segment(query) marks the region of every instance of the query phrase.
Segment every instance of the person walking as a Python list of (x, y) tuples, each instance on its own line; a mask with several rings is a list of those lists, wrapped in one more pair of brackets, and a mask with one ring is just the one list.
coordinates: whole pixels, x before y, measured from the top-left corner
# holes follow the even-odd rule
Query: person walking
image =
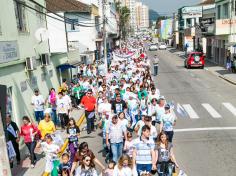
[(59, 120), (60, 118), (61, 126), (62, 130), (64, 130), (69, 120), (68, 113), (68, 107), (67, 102), (63, 97), (63, 93), (61, 92), (58, 93), (58, 98), (56, 103), (57, 105), (57, 109)]
[(173, 144), (171, 143), (169, 143), (167, 135), (162, 131), (159, 135), (156, 147), (157, 146), (155, 150), (157, 159), (157, 171), (159, 176), (163, 176), (164, 174), (167, 176), (171, 176), (174, 168), (173, 164), (178, 168), (179, 166), (175, 158), (173, 150)]
[(158, 74), (159, 58), (158, 58), (156, 54), (153, 59), (153, 64), (154, 76), (157, 76)]
[(50, 111), (45, 111), (45, 114), (44, 119), (39, 122), (38, 129), (39, 129), (41, 133), (42, 138), (43, 140), (46, 134), (51, 134), (55, 132), (56, 130), (54, 123), (51, 119), (50, 113), (52, 112)]
[(36, 120), (38, 123), (43, 119), (44, 113), (43, 115), (45, 101), (42, 95), (40, 94), (38, 89), (35, 89), (34, 91), (34, 95), (32, 97), (31, 105), (35, 106), (34, 107), (34, 112)]
[(135, 167), (133, 163), (132, 162), (131, 158), (126, 154), (123, 154), (118, 161), (117, 165), (115, 167), (113, 172), (113, 176), (136, 176), (138, 175)]
[[(111, 146), (112, 155), (113, 157), (113, 161), (117, 162), (119, 157), (122, 155), (123, 145), (124, 138), (126, 140), (127, 140), (126, 129), (123, 125), (118, 119), (118, 116), (116, 115), (114, 115), (110, 123), (107, 128), (106, 133), (106, 144), (107, 146)], [(109, 142), (110, 139), (110, 144)]]
[(34, 151), (35, 149), (37, 140), (41, 137), (39, 136), (40, 132), (35, 124), (31, 123), (31, 122), (28, 116), (24, 116), (23, 119), (23, 125), (21, 126), (20, 135), (21, 136), (24, 138), (24, 142), (26, 145), (30, 153), (31, 167), (34, 168), (35, 166), (36, 160), (36, 156)]
[(82, 158), (82, 163), (80, 163), (79, 167), (76, 169), (75, 176), (98, 176), (97, 172), (95, 168), (95, 164), (93, 162), (92, 158), (90, 156), (86, 155), (85, 154)]
[(48, 102), (50, 106), (52, 111), (51, 112), (52, 120), (54, 123), (56, 127), (58, 124), (58, 120), (57, 113), (56, 109), (57, 111), (57, 107), (56, 103), (57, 99), (56, 92), (54, 88), (51, 88), (49, 93)]
[(164, 131), (168, 137), (169, 142), (173, 143), (172, 142), (173, 136), (174, 134), (173, 127), (176, 123), (176, 119), (174, 115), (171, 113), (170, 108), (171, 108), (169, 104), (166, 104), (165, 107), (165, 113), (161, 115), (161, 117), (160, 122), (161, 120), (160, 127), (160, 132)]
[(143, 171), (149, 172), (150, 174), (151, 170), (156, 170), (156, 160), (154, 148), (155, 148), (155, 144), (153, 140), (153, 139), (150, 138), (150, 128), (148, 125), (144, 125), (142, 128), (142, 132), (140, 137), (136, 138), (133, 143), (134, 148), (133, 151), (133, 164), (136, 165), (137, 171), (139, 176), (140, 176)]
[(12, 121), (11, 116), (10, 114), (7, 114), (6, 119), (6, 130), (5, 128), (6, 134), (8, 141), (11, 141), (14, 148), (16, 154), (17, 164), (18, 165), (20, 164), (21, 158), (19, 149), (20, 133), (19, 129), (16, 123)]
[(82, 99), (81, 102), (81, 106), (84, 106), (85, 110), (85, 114), (87, 123), (87, 134), (90, 134), (92, 130), (93, 131), (95, 130), (94, 128), (95, 112), (96, 110), (97, 112), (97, 106), (96, 102), (97, 104), (96, 98), (92, 95), (92, 91), (93, 90), (89, 89), (86, 94)]

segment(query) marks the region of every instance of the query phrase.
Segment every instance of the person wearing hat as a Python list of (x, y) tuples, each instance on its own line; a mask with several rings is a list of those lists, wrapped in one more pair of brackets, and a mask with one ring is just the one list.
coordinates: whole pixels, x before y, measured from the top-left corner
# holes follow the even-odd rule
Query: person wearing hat
[(34, 112), (36, 120), (38, 123), (43, 119), (44, 113), (43, 115), (45, 101), (42, 95), (40, 94), (38, 89), (35, 89), (34, 91), (34, 95), (32, 96), (31, 105), (35, 106), (34, 107)]
[(166, 134), (168, 138), (169, 142), (173, 143), (172, 142), (173, 136), (174, 135), (173, 126), (174, 126), (176, 122), (176, 118), (175, 117), (171, 112), (171, 108), (169, 104), (166, 104), (165, 107), (165, 113), (161, 115), (160, 122), (160, 132), (164, 131)]
[(41, 120), (38, 126), (39, 131), (40, 130), (42, 137), (43, 140), (45, 136), (47, 134), (51, 134), (55, 132), (56, 130), (55, 126), (52, 120), (51, 119), (51, 115), (50, 117), (51, 111), (51, 109), (49, 108), (45, 110), (44, 113), (45, 115), (43, 120)]
[(96, 129), (94, 127), (95, 111), (97, 111), (97, 106), (96, 102), (97, 102), (95, 97), (92, 94), (92, 90), (90, 89), (89, 88), (85, 96), (82, 98), (81, 103), (80, 105), (84, 107), (85, 109), (85, 115), (87, 123), (87, 133), (89, 134)]

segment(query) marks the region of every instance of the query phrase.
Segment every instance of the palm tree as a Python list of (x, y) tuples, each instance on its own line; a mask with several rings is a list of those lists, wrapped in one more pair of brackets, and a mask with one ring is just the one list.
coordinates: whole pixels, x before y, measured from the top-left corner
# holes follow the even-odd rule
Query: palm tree
[(116, 11), (118, 12), (119, 18), (119, 29), (120, 37), (124, 40), (125, 40), (128, 33), (129, 26), (128, 24), (130, 17), (130, 10), (129, 8), (125, 6), (121, 6), (120, 2), (117, 2), (116, 5)]

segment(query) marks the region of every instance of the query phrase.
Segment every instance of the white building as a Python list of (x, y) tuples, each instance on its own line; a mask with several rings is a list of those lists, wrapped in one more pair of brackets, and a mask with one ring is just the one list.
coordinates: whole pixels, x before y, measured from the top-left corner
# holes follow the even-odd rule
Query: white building
[(149, 26), (149, 10), (148, 6), (145, 5), (140, 2), (136, 2), (136, 20), (137, 28), (140, 29), (147, 29)]

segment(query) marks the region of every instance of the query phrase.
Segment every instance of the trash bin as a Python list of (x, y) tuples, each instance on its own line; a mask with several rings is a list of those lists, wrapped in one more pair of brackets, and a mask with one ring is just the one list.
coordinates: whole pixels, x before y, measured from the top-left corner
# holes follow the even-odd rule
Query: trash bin
[(154, 76), (157, 76), (158, 74), (158, 64), (154, 64)]

